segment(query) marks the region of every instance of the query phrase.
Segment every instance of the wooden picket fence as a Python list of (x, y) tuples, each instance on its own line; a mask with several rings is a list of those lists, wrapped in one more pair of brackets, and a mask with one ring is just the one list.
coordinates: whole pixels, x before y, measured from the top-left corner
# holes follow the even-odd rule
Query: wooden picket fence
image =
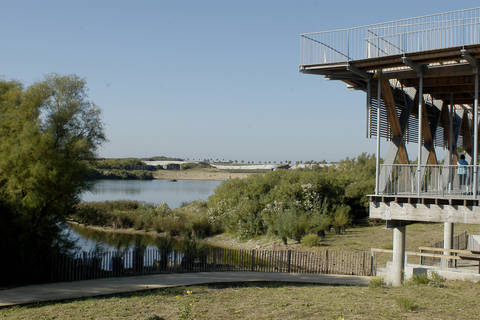
[(164, 250), (155, 248), (121, 251), (95, 252), (84, 252), (73, 255), (57, 255), (52, 258), (50, 281), (70, 281), (114, 277), (167, 273), (196, 272), (223, 271), (277, 272), (292, 273), (334, 274), (371, 276), (374, 263), (369, 252), (326, 250), (318, 252), (307, 252), (288, 250), (279, 251), (230, 249), (224, 248), (208, 248), (187, 252), (175, 250)]

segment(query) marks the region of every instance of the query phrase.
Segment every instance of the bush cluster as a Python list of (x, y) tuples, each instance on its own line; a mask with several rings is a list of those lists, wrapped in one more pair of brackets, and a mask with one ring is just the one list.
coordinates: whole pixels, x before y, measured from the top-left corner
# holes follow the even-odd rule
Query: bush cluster
[(97, 159), (90, 162), (92, 166), (98, 169), (111, 170), (115, 169), (122, 170), (140, 170), (153, 171), (157, 170), (157, 166), (152, 166), (144, 164), (140, 159), (134, 158), (127, 158), (119, 159), (111, 158), (105, 159)]
[(156, 205), (143, 203), (136, 201), (107, 201), (103, 202), (87, 202), (78, 204), (75, 213), (70, 217), (75, 221), (85, 224), (116, 228), (133, 228), (139, 230), (154, 230), (161, 233), (166, 233), (171, 236), (186, 235), (193, 237), (204, 237), (218, 233), (220, 229), (218, 224), (214, 224), (209, 222), (206, 212), (206, 203), (199, 201), (192, 202), (176, 209), (171, 209), (165, 204)]
[(373, 156), (363, 154), (355, 159), (347, 159), (334, 166), (309, 170), (279, 170), (260, 175), (254, 175), (242, 180), (234, 179), (223, 182), (208, 200), (208, 216), (211, 222), (220, 223), (229, 231), (237, 235), (241, 238), (250, 238), (258, 235), (271, 234), (278, 236), (286, 243), (287, 237), (300, 241), (302, 237), (309, 233), (316, 234), (321, 237), (333, 226), (337, 233), (341, 233), (347, 225), (358, 222), (367, 216), (368, 201), (365, 195), (374, 191), (375, 160)]
[(205, 162), (192, 163), (188, 162), (190, 163), (183, 163), (180, 165), (180, 169), (183, 170), (187, 170), (201, 168), (209, 168), (211, 167), (210, 164), (209, 164)]
[(151, 171), (143, 170), (135, 170), (113, 169), (109, 170), (93, 168), (91, 166), (88, 175), (88, 179), (94, 180), (101, 179), (124, 180), (153, 180), (153, 175)]
[(140, 180), (149, 180), (153, 179), (152, 172), (158, 169), (157, 167), (144, 164), (140, 159), (132, 158), (126, 158), (124, 159), (96, 159), (88, 162), (88, 169), (87, 178), (92, 180), (97, 179), (107, 179)]

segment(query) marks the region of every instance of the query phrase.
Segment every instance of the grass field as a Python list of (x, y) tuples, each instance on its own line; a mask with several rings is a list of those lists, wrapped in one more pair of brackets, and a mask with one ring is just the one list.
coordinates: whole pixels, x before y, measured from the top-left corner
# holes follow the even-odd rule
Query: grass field
[[(385, 224), (374, 226), (360, 226), (347, 229), (344, 234), (337, 235), (333, 232), (327, 232), (325, 238), (320, 242), (320, 246), (309, 248), (305, 247), (293, 240), (289, 239), (287, 246), (284, 246), (281, 240), (274, 237), (262, 236), (252, 240), (244, 241), (240, 241), (234, 237), (227, 234), (222, 234), (205, 239), (208, 243), (220, 246), (253, 249), (285, 249), (314, 250), (334, 249), (357, 250), (370, 250), (370, 248), (389, 248), (392, 244), (393, 231), (385, 228)], [(432, 244), (443, 239), (443, 224), (439, 223), (418, 223), (406, 226), (406, 250), (413, 251), (417, 251), (418, 247)], [(455, 235), (466, 231), (471, 234), (480, 234), (480, 227), (477, 225), (455, 224)]]
[[(343, 319), (406, 319), (479, 319), (480, 307), (478, 300), (479, 284), (469, 282), (447, 281), (444, 288), (422, 285), (418, 286), (408, 285), (396, 288), (388, 287), (371, 288), (367, 287), (307, 285), (268, 283), (257, 283), (183, 287), (112, 296), (0, 309), (0, 319), (183, 319)], [(373, 247), (385, 248), (391, 245), (392, 231), (380, 226), (350, 228), (344, 235), (328, 234), (321, 247), (311, 248), (307, 250), (331, 249), (367, 250)], [(418, 246), (431, 244), (443, 238), (443, 224), (415, 224), (407, 227), (407, 250), (416, 250)], [(211, 240), (235, 247), (273, 247), (282, 245), (277, 239), (264, 237), (246, 242), (240, 242), (227, 235), (221, 235)], [(466, 231), (473, 234), (478, 233), (478, 226), (457, 224), (454, 229), (456, 234)], [(288, 247), (306, 250), (299, 245), (292, 243)], [(184, 294), (187, 290), (192, 291), (191, 295)]]
[[(405, 286), (397, 288), (386, 287), (372, 288), (367, 287), (304, 285), (269, 283), (255, 283), (203, 286), (163, 289), (145, 292), (62, 302), (0, 309), (0, 319), (185, 319), (343, 319), (402, 319), (478, 319), (480, 312), (478, 297), (480, 285), (469, 282), (447, 282), (444, 288), (431, 287), (426, 285), (416, 286)], [(191, 295), (185, 294), (186, 290), (192, 291)]]

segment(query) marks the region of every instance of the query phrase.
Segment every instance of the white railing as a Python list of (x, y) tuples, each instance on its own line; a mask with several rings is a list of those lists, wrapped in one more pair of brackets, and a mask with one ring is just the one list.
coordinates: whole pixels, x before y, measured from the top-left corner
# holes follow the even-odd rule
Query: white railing
[(300, 34), (300, 66), (308, 65), (338, 63), (369, 58), (446, 48), (470, 45), (480, 43), (480, 7), (475, 8), (448, 12), (376, 24), (352, 28), (310, 33)]
[[(474, 172), (472, 165), (463, 166), (443, 165), (425, 165), (420, 167), (420, 174), (416, 164), (408, 165), (393, 164), (395, 165), (381, 165), (378, 190), (380, 195), (409, 196), (414, 196), (418, 195), (425, 196), (473, 196)], [(420, 184), (417, 181), (420, 176)], [(421, 191), (418, 192), (418, 185)]]

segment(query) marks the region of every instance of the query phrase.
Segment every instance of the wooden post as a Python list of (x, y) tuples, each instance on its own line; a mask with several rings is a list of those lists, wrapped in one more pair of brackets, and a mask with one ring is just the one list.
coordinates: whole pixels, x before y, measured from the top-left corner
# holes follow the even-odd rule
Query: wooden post
[(287, 257), (287, 272), (290, 273), (291, 271), (291, 250), (288, 250)]
[(329, 269), (329, 265), (328, 252), (328, 248), (325, 252), (325, 264), (326, 268), (324, 269), (326, 269), (325, 273), (328, 274), (329, 272), (328, 273)]
[(255, 271), (255, 252), (256, 254), (255, 250), (252, 250), (251, 255), (251, 270), (252, 272)]
[(374, 257), (375, 253), (372, 251), (371, 250), (370, 261), (370, 276), (374, 276), (375, 275), (374, 268)]

